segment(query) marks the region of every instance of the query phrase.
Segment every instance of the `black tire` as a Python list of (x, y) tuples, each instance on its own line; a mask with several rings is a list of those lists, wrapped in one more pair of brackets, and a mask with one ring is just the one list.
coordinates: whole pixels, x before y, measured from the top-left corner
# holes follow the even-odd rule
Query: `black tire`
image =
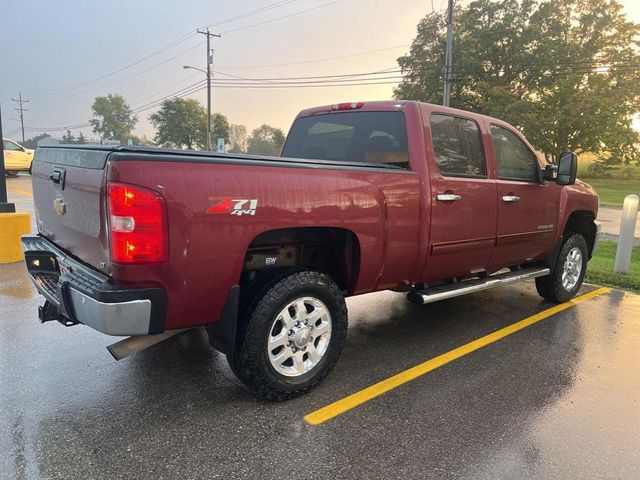
[[(244, 299), (238, 334), (238, 341), (235, 352), (227, 357), (232, 371), (257, 395), (272, 401), (283, 401), (302, 395), (318, 384), (329, 372), (335, 364), (343, 348), (348, 324), (346, 304), (340, 288), (326, 275), (318, 272), (285, 270), (268, 274), (256, 285)], [(286, 376), (276, 370), (269, 359), (267, 343), (277, 317), (288, 304), (302, 297), (312, 297), (321, 301), (330, 315), (331, 332), (326, 349), (317, 364), (308, 371), (298, 376)]]
[(32, 175), (32, 172), (33, 162), (31, 162), (28, 170), (28, 174), (31, 175)]
[[(560, 250), (555, 268), (551, 275), (536, 278), (536, 288), (541, 297), (551, 302), (558, 303), (562, 303), (574, 298), (581, 286), (587, 269), (588, 253), (588, 248), (585, 240), (583, 236), (576, 233), (572, 233), (567, 236)], [(563, 284), (563, 277), (564, 267), (569, 255), (576, 247), (581, 253), (581, 269), (576, 282), (567, 289)]]

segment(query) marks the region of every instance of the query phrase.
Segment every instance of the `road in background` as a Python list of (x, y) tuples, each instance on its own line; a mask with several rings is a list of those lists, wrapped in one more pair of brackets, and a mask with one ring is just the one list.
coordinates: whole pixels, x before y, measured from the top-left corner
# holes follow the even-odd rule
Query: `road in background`
[[(612, 235), (619, 236), (620, 232), (620, 225), (622, 214), (622, 207), (606, 207), (602, 206), (599, 208), (598, 219), (602, 227), (602, 232), (608, 235)], [(636, 223), (634, 238), (640, 239), (640, 219)]]

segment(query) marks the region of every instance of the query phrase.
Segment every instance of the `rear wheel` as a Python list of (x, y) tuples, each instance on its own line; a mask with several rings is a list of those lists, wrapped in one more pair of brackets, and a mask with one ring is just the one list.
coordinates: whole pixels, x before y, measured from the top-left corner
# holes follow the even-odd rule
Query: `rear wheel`
[(536, 278), (536, 287), (539, 294), (545, 299), (552, 302), (557, 303), (565, 302), (575, 297), (582, 284), (586, 272), (588, 256), (588, 250), (586, 242), (583, 236), (574, 232), (568, 236), (564, 242), (560, 250), (555, 270), (551, 275)]
[(277, 401), (289, 399), (303, 394), (319, 383), (329, 372), (337, 360), (343, 347), (347, 328), (347, 311), (343, 295), (338, 286), (325, 274), (309, 271), (296, 272), (286, 271), (280, 276), (272, 276), (247, 300), (239, 335), (239, 340), (235, 353), (227, 357), (233, 371), (249, 388), (262, 397)]

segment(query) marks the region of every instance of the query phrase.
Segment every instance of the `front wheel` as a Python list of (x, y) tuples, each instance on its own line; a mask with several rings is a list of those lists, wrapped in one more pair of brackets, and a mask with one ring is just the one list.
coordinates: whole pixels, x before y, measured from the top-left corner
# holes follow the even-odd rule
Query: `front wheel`
[(565, 302), (575, 297), (582, 284), (586, 272), (588, 257), (588, 250), (586, 242), (583, 236), (574, 232), (568, 236), (564, 242), (560, 250), (555, 270), (551, 275), (536, 278), (536, 287), (539, 294), (546, 300), (556, 303), (560, 303)]
[(233, 371), (254, 392), (267, 399), (279, 401), (289, 399), (305, 393), (319, 383), (329, 372), (339, 357), (344, 344), (347, 327), (347, 310), (343, 295), (338, 286), (327, 275), (317, 272), (304, 271), (292, 273), (285, 272), (280, 276), (274, 276), (252, 292), (247, 300), (239, 333), (239, 341), (234, 354), (227, 357)]

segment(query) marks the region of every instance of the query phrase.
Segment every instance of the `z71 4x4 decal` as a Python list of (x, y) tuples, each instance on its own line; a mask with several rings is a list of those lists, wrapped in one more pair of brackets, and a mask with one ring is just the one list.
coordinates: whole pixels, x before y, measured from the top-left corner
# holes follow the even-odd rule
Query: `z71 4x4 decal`
[(242, 199), (225, 198), (221, 199), (211, 199), (219, 201), (217, 203), (206, 210), (206, 214), (227, 214), (240, 216), (245, 215), (255, 215), (257, 210), (258, 200), (256, 199)]

